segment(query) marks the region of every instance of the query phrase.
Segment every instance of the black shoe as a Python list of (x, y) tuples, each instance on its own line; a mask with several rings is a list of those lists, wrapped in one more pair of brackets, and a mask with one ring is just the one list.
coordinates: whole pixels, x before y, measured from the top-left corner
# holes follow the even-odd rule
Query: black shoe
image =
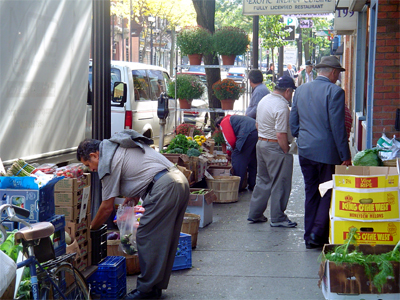
[(305, 241), (306, 249), (321, 249), (323, 248), (323, 244), (316, 244), (310, 241)]
[(254, 189), (254, 186), (248, 186), (248, 190), (251, 191), (255, 190)]
[(253, 223), (267, 222), (268, 220), (268, 218), (263, 215), (263, 216), (257, 219), (248, 218), (247, 220)]
[(139, 291), (140, 290), (135, 289), (126, 295), (124, 299), (159, 299), (161, 296), (161, 290), (152, 288), (154, 289), (150, 292), (147, 292), (147, 293)]

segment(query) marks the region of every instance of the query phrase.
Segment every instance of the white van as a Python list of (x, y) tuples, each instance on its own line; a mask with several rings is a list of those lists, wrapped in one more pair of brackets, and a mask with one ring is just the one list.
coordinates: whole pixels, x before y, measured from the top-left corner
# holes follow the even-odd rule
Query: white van
[[(154, 140), (154, 144), (158, 146), (159, 143), (160, 131), (159, 119), (157, 115), (158, 99), (161, 93), (167, 91), (167, 85), (170, 80), (167, 70), (161, 67), (139, 63), (120, 61), (111, 61), (111, 89), (113, 90), (115, 82), (122, 82), (126, 84), (127, 90), (127, 101), (123, 103), (111, 101), (111, 135), (124, 129), (132, 129)], [(181, 118), (175, 107), (177, 100), (169, 99), (169, 115), (166, 121), (164, 133), (164, 145), (168, 144), (172, 139), (176, 126), (180, 124)], [(90, 86), (92, 89), (92, 65), (90, 61), (89, 70), (89, 78)]]

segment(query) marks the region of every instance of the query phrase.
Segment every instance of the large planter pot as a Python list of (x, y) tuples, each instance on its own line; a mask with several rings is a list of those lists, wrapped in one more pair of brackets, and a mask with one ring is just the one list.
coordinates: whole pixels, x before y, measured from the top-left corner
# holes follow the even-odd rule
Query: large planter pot
[(183, 109), (190, 109), (191, 107), (192, 100), (180, 99), (179, 100), (180, 108)]
[(236, 56), (237, 55), (221, 55), (222, 59), (223, 65), (234, 65), (235, 60)]
[(190, 65), (201, 65), (201, 61), (202, 61), (203, 54), (192, 54), (188, 55), (188, 57)]
[(234, 104), (235, 100), (231, 99), (223, 99), (225, 100), (220, 100), (221, 104), (221, 108), (224, 110), (233, 110), (234, 106)]

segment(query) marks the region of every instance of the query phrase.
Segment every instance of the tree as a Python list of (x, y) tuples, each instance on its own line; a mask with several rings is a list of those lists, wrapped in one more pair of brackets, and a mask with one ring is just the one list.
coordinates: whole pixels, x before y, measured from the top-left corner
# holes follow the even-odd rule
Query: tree
[(241, 28), (248, 32), (252, 32), (252, 28), (253, 20), (251, 16), (247, 16), (242, 14), (243, 8), (243, 0), (216, 0), (215, 23), (215, 27), (219, 28), (223, 26), (233, 26)]
[[(215, 33), (215, 0), (192, 0), (195, 9), (197, 14), (197, 18), (196, 18), (198, 25), (208, 29), (211, 33)], [(221, 108), (221, 103), (216, 97), (212, 89), (212, 85), (216, 82), (221, 79), (220, 72), (220, 68), (206, 68), (206, 73), (208, 90), (209, 108)], [(215, 53), (204, 55), (204, 63), (207, 65), (219, 65), (218, 57)], [(211, 120), (215, 120), (218, 115), (219, 114), (211, 113)]]
[(266, 48), (271, 50), (272, 56), (272, 62), (274, 62), (274, 49), (288, 44), (288, 42), (282, 39), (290, 34), (284, 31), (285, 25), (282, 21), (281, 23), (282, 15), (266, 15), (264, 16), (260, 16), (259, 24), (259, 36), (263, 39), (262, 46), (266, 47)]

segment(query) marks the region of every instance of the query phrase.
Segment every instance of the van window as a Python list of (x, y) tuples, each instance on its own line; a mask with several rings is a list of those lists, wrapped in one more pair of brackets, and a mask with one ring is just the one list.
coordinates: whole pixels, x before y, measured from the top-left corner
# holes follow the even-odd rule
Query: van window
[[(119, 69), (113, 68), (111, 70), (111, 95), (113, 94), (114, 84), (116, 82), (120, 82), (121, 80), (121, 73)], [(92, 76), (93, 67), (91, 66), (89, 66), (89, 86), (91, 91), (93, 89)]]
[(151, 99), (156, 101), (162, 92), (166, 92), (166, 87), (163, 75), (163, 72), (158, 70), (147, 70), (149, 76), (150, 84), (150, 91)]
[(147, 75), (145, 70), (133, 70), (132, 72), (134, 87), (135, 99), (136, 101), (141, 100), (148, 100), (150, 99), (149, 90), (149, 83)]

